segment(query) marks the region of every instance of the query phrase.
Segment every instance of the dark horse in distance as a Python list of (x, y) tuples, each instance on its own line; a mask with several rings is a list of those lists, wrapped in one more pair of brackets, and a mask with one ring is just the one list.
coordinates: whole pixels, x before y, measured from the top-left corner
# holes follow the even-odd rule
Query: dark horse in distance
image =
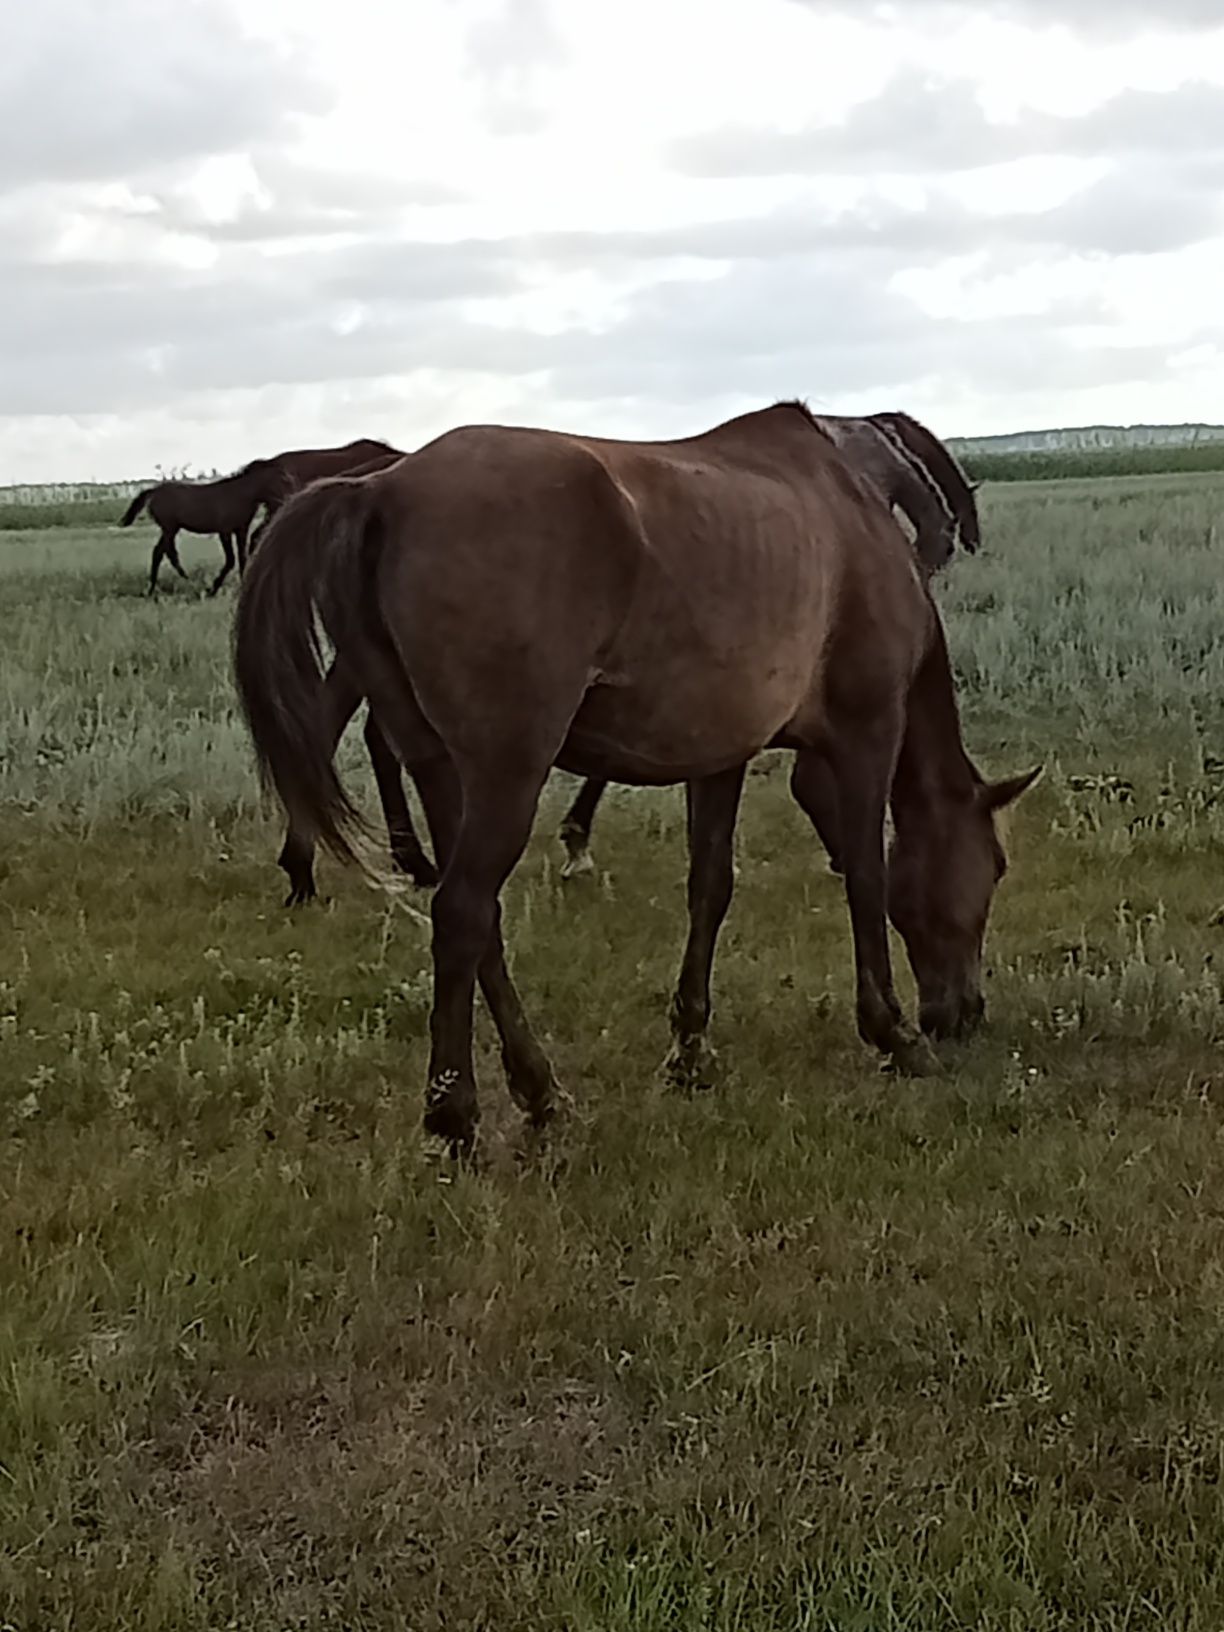
[[(166, 481), (138, 493), (119, 523), (129, 527), (145, 508), (161, 530), (152, 557), (149, 593), (154, 594), (162, 560), (167, 558), (181, 577), (187, 576), (177, 552), (176, 539), (178, 531), (218, 535), (224, 552), (224, 564), (208, 593), (215, 596), (236, 563), (241, 573), (268, 520), (293, 492), (322, 477), (378, 470), (403, 456), (386, 442), (362, 438), (339, 447), (289, 450), (269, 458), (252, 461), (230, 476), (206, 482)], [(264, 520), (252, 530), (252, 523), (262, 505), (266, 512)]]
[(245, 562), (249, 530), (259, 506), (272, 502), (280, 491), (281, 477), (271, 462), (256, 459), (232, 475), (209, 481), (167, 480), (149, 487), (136, 494), (118, 524), (128, 528), (145, 509), (160, 531), (152, 553), (148, 594), (155, 594), (162, 560), (167, 559), (182, 578), (188, 578), (175, 546), (179, 531), (220, 537), (225, 561), (208, 594), (215, 595), (235, 564), (235, 546), (240, 567)]
[[(1039, 773), (986, 782), (964, 750), (943, 624), (902, 529), (801, 403), (745, 414), (689, 439), (644, 443), (484, 425), (453, 430), (376, 475), (318, 483), (291, 499), (273, 521), (240, 586), (235, 628), (235, 678), (263, 775), (274, 785), (295, 828), (349, 861), (363, 859), (363, 824), (337, 779), (316, 616), (418, 787), (443, 876), (432, 900), (434, 982), (425, 1126), (459, 1147), (471, 1145), (479, 1113), (472, 1054), (473, 996), (478, 982), (500, 1035), (509, 1091), (535, 1124), (552, 1114), (555, 1080), (504, 963), (499, 893), (523, 851), (551, 768), (634, 785), (687, 785), (690, 928), (672, 1011), (672, 1077), (691, 1083), (703, 1076), (715, 942), (732, 894), (732, 840), (748, 761), (765, 748), (793, 749), (792, 793), (817, 827), (834, 819), (853, 933), (858, 1032), (899, 1066), (921, 1070), (930, 1047), (904, 1016), (893, 985), (887, 919), (899, 930), (917, 981), (922, 1033), (943, 1036), (971, 1028), (982, 1016), (981, 959), (989, 908), (1005, 862), (994, 819)], [(894, 836), (885, 856), (885, 812), (891, 805)]]

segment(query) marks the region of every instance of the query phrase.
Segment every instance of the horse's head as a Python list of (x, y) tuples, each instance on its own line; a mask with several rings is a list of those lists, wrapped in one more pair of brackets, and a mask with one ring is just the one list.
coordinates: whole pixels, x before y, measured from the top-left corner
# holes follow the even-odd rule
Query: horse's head
[(980, 547), (981, 541), (980, 520), (977, 506), (976, 495), (981, 486), (981, 481), (967, 483), (967, 500), (959, 507), (958, 520), (958, 531), (961, 548), (970, 553), (976, 553)]
[(959, 533), (963, 540), (963, 530), (959, 528), (956, 519), (941, 510), (925, 518), (916, 530), (914, 545), (915, 552), (929, 574), (939, 571), (953, 557)]
[(889, 916), (904, 940), (918, 989), (922, 1031), (937, 1037), (958, 1036), (976, 1027), (986, 1008), (982, 992), (982, 951), (991, 902), (1007, 866), (994, 821), (997, 813), (1020, 797), (1040, 775), (1040, 767), (993, 784), (977, 779), (966, 790), (940, 791), (897, 814), (895, 837), (890, 851), (888, 876)]

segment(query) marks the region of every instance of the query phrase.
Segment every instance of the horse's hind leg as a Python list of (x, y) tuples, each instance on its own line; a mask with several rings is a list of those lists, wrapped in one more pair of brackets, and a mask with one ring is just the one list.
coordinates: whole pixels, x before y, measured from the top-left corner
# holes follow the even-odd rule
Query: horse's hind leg
[(151, 597), (157, 592), (159, 574), (162, 561), (167, 558), (183, 578), (187, 576), (178, 557), (175, 545), (176, 529), (168, 529), (163, 527), (152, 553), (148, 593)]
[(367, 714), (364, 736), (374, 772), (386, 823), (393, 864), (419, 886), (431, 887), (438, 882), (438, 872), (425, 853), (417, 836), (403, 787), (400, 761), (384, 735), (371, 708)]
[[(480, 987), (498, 1030), (509, 1093), (535, 1126), (543, 1125), (552, 1115), (556, 1085), (550, 1063), (529, 1027), (520, 999), (506, 965), (500, 923), (500, 903), (495, 901), (491, 932), (477, 971)], [(454, 768), (448, 760), (438, 759), (414, 769), (413, 775), (425, 810), (439, 867), (446, 868), (457, 843), (463, 812), (462, 791)]]
[(224, 563), (218, 575), (211, 586), (208, 592), (210, 596), (215, 596), (234, 566), (235, 560), (233, 537), (229, 532), (220, 532), (219, 537), (224, 553)]
[(166, 554), (172, 566), (179, 576), (185, 580), (189, 580), (189, 575), (184, 567), (178, 554), (176, 541), (178, 528), (174, 528), (165, 537), (165, 544)]
[[(313, 870), (314, 836), (297, 823), (294, 813), (290, 810), (286, 834), (277, 863), (288, 875), (290, 890), (285, 907), (294, 907), (313, 900), (317, 894)], [(347, 671), (334, 660), (323, 682), (321, 705), (327, 713), (331, 750), (333, 754), (346, 727), (361, 702), (361, 691)]]
[(607, 782), (596, 779), (586, 779), (559, 827), (559, 838), (569, 854), (561, 876), (566, 879), (593, 872), (594, 866), (589, 850), (591, 829), (596, 809), (607, 787)]
[[(457, 1147), (471, 1146), (480, 1114), (472, 1056), (473, 1001), (478, 976), (502, 1035), (511, 1090), (538, 1121), (544, 1119), (551, 1096), (551, 1073), (530, 1032), (505, 967), (500, 938), (499, 892), (528, 842), (541, 790), (550, 770), (550, 757), (542, 764), (495, 768), (484, 761), (461, 771), (462, 813), (450, 852), (442, 845), (446, 857), (440, 884), (432, 899), (434, 992), (425, 1127)], [(423, 788), (423, 797), (436, 814), (433, 794)]]
[(731, 900), (734, 876), (733, 839), (747, 766), (743, 765), (688, 784), (686, 788), (690, 865), (688, 885), (689, 932), (672, 1009), (673, 1046), (663, 1070), (675, 1085), (694, 1088), (711, 1085), (713, 1056), (706, 1037), (710, 1013), (710, 981), (717, 938)]

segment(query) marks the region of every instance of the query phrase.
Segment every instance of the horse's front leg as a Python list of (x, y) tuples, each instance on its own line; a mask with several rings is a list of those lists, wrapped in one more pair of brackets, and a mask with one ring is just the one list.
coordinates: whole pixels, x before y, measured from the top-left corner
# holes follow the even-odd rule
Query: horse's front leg
[(438, 871), (426, 854), (416, 834), (402, 780), (402, 769), (398, 756), (383, 732), (372, 707), (367, 712), (364, 737), (374, 773), (386, 823), (393, 864), (420, 887), (433, 887), (438, 881)]
[(672, 1009), (673, 1046), (663, 1069), (670, 1083), (687, 1088), (710, 1087), (714, 1077), (714, 1054), (708, 1042), (711, 973), (718, 935), (731, 900), (734, 880), (733, 839), (747, 765), (742, 766), (686, 784), (688, 840), (690, 861), (688, 887), (689, 932)]
[[(887, 926), (887, 880), (884, 839), (884, 820), (901, 730), (882, 723), (873, 730), (857, 723), (834, 736), (828, 757), (836, 787), (840, 855), (852, 928), (856, 976), (856, 1010), (859, 1035), (901, 1069), (917, 1073), (933, 1066), (932, 1051), (915, 1027), (905, 1020), (894, 986)], [(813, 750), (802, 750), (792, 780), (792, 793), (816, 827), (827, 813), (809, 798), (811, 788), (827, 786), (816, 768), (809, 775), (801, 762)]]
[(841, 875), (844, 871), (841, 859), (840, 821), (837, 782), (831, 765), (827, 759), (811, 750), (796, 753), (791, 776), (791, 792), (799, 806), (809, 817), (829, 857), (830, 871)]
[(559, 838), (566, 849), (568, 858), (561, 875), (564, 880), (593, 872), (594, 866), (589, 850), (591, 829), (596, 810), (607, 786), (606, 781), (590, 778), (585, 781), (563, 819), (559, 829)]

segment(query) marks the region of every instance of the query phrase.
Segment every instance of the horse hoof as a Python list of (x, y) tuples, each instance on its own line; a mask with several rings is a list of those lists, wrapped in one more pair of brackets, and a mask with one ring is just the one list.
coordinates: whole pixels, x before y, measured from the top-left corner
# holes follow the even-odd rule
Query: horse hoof
[(394, 858), (397, 869), (405, 874), (415, 886), (425, 889), (432, 889), (440, 882), (440, 874), (434, 865), (424, 856), (408, 861)]
[(513, 1067), (503, 1052), (503, 1067), (509, 1094), (516, 1107), (523, 1112), (531, 1126), (541, 1128), (546, 1126), (555, 1118), (557, 1098), (563, 1097), (547, 1059), (542, 1059), (535, 1065)]
[(285, 908), (290, 909), (308, 904), (317, 898), (317, 891), (313, 885), (294, 887), (286, 898), (284, 904)]
[(911, 1077), (927, 1077), (941, 1074), (942, 1070), (939, 1060), (929, 1040), (920, 1034), (901, 1038), (890, 1051), (887, 1062), (888, 1067), (899, 1074)]
[(595, 865), (589, 850), (584, 849), (576, 853), (572, 853), (562, 869), (560, 876), (565, 881), (580, 877), (592, 875), (595, 871)]
[(445, 1140), (453, 1155), (470, 1153), (474, 1145), (478, 1114), (474, 1099), (458, 1099), (454, 1093), (458, 1074), (448, 1073), (442, 1079), (431, 1082), (423, 1118), (423, 1126), (426, 1133)]
[(692, 1093), (712, 1091), (720, 1085), (721, 1077), (717, 1053), (713, 1046), (703, 1038), (675, 1042), (660, 1068), (659, 1075), (662, 1082), (669, 1089)]
[(529, 1129), (536, 1133), (542, 1134), (553, 1125), (557, 1117), (557, 1104), (551, 1099), (524, 1108), (526, 1115), (526, 1123)]

